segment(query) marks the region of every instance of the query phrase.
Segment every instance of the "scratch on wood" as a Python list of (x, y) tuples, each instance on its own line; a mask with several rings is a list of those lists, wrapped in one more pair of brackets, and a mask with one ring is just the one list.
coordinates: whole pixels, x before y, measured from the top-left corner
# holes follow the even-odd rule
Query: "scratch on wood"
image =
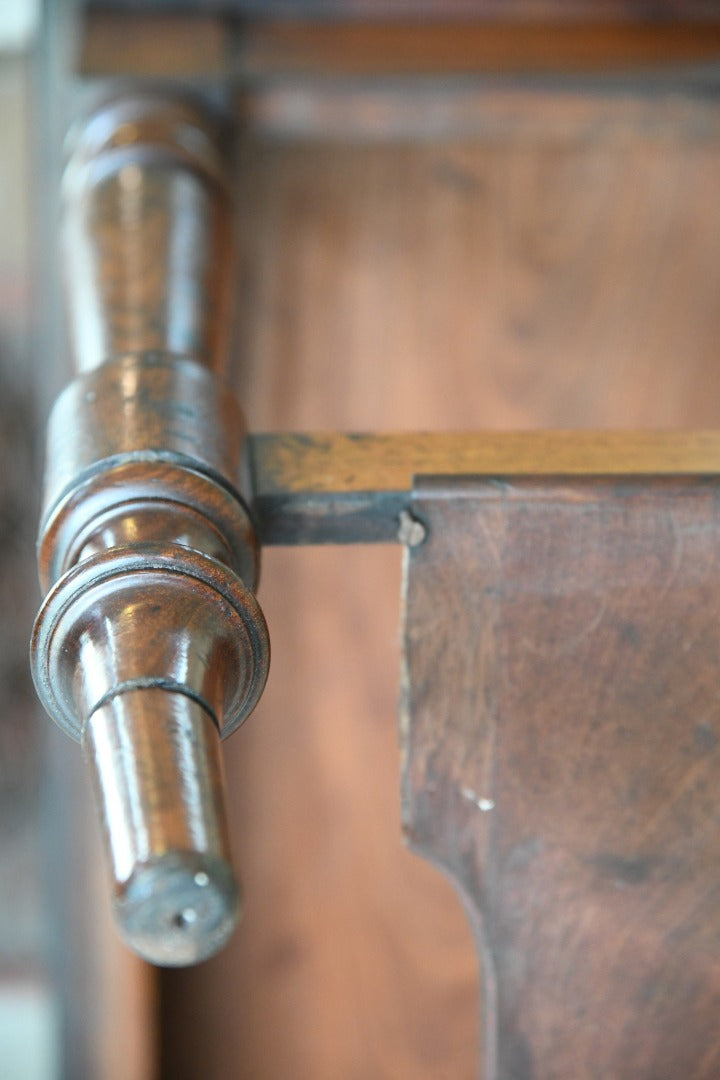
[(536, 645), (529, 637), (522, 637), (520, 644), (525, 650), (546, 660), (552, 661), (571, 654), (598, 628), (605, 614), (607, 606), (605, 599), (601, 599), (599, 609), (582, 630), (574, 634), (552, 647), (546, 647), (542, 645)]
[(492, 799), (480, 796), (472, 789), (468, 787), (461, 787), (461, 793), (463, 797), (474, 804), (483, 812), (488, 812), (494, 809), (495, 803)]

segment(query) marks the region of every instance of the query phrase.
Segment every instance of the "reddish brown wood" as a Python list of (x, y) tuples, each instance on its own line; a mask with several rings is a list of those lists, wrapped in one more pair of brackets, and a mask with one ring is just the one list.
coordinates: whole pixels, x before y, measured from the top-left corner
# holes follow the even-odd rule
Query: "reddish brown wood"
[(360, 80), (468, 76), (481, 80), (489, 75), (569, 75), (677, 71), (680, 66), (713, 62), (718, 54), (720, 23), (713, 21), (560, 22), (550, 26), (535, 15), (522, 20), (484, 20), (468, 14), (464, 19), (420, 19), (406, 12), (403, 18), (314, 20), (260, 19), (237, 24), (210, 13), (155, 12), (144, 9), (132, 13), (90, 10), (83, 21), (80, 68), (84, 75), (125, 75), (233, 77), (252, 84), (275, 79), (346, 77)]
[[(416, 145), (250, 142), (243, 148), (238, 205), (243, 267), (236, 302), (242, 321), (240, 359), (244, 403), (255, 431), (448, 431), (588, 426), (594, 428), (717, 428), (720, 379), (717, 352), (720, 324), (716, 274), (720, 218), (707, 211), (720, 181), (720, 156), (710, 103), (656, 126), (565, 128), (550, 100), (527, 98), (518, 113), (523, 133), (499, 125), (492, 138)], [(396, 729), (398, 550), (377, 547), (267, 550), (260, 593), (273, 636), (273, 669), (260, 711), (227, 746), (233, 836), (248, 891), (244, 925), (223, 957), (189, 972), (171, 973), (163, 982), (166, 1075), (313, 1080), (360, 1076), (409, 1080), (476, 1077), (475, 957), (464, 917), (444, 877), (396, 844), (397, 762)]]
[(717, 58), (720, 26), (716, 23), (674, 23), (617, 25), (570, 23), (551, 27), (537, 20), (513, 23), (471, 21), (440, 22), (398, 20), (356, 23), (340, 22), (324, 23), (272, 22), (256, 24), (246, 33), (242, 55), (242, 73), (252, 78), (287, 76), (321, 77), (335, 76), (396, 79), (410, 76), (455, 75), (486, 76), (490, 74), (523, 75), (543, 73), (553, 75), (624, 72), (711, 61)]
[(720, 1069), (720, 952), (720, 725), (717, 684), (720, 667), (720, 491), (717, 480), (477, 481), (425, 481), (417, 486), (413, 512), (426, 529), (425, 541), (410, 549), (405, 610), (404, 767), (405, 829), (412, 846), (450, 872), (473, 908), (483, 969), (484, 1079), (716, 1078)]
[(237, 488), (244, 425), (236, 401), (218, 378), (226, 352), (230, 237), (226, 148), (217, 121), (197, 103), (136, 90), (98, 109), (75, 132), (63, 183), (66, 272), (75, 365), (81, 373), (57, 400), (50, 419), (45, 497), (39, 544), (40, 581), (48, 591), (34, 625), (30, 663), (39, 697), (53, 720), (85, 746), (111, 870), (114, 912), (127, 943), (153, 964), (185, 964), (204, 959), (223, 945), (236, 924), (240, 906), (225, 817), (219, 738), (240, 724), (256, 704), (267, 677), (269, 646), (266, 624), (252, 592), (258, 570), (253, 528)]
[(83, 372), (123, 353), (159, 350), (192, 357), (215, 371), (223, 368), (227, 354), (231, 240), (227, 150), (230, 145), (219, 117), (180, 96), (136, 89), (119, 97), (76, 126), (70, 159), (63, 178), (63, 232), (67, 290), (75, 367)]

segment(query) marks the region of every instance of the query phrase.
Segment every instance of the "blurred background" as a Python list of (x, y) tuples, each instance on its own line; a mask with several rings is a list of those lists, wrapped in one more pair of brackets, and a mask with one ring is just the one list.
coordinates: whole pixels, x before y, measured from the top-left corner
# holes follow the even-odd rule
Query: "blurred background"
[(0, 881), (0, 1072), (7, 1076), (48, 1078), (58, 1076), (59, 1012), (50, 970), (51, 940), (44, 845), (45, 783), (44, 725), (36, 707), (27, 662), (27, 637), (39, 593), (32, 556), (39, 491), (38, 432), (32, 335), (33, 307), (30, 248), (32, 107), (32, 47), (37, 38), (39, 7), (30, 0), (19, 0), (0, 9), (0, 129), (4, 145), (0, 157), (0, 615)]
[[(230, 50), (226, 24), (162, 16), (143, 34), (129, 4), (97, 5), (95, 28), (81, 49), (76, 5), (55, 3), (41, 16), (32, 3), (15, 0), (0, 10), (0, 550), (0, 1077), (61, 1077), (287, 1080), (471, 1078), (476, 1070), (478, 975), (471, 933), (451, 884), (403, 848), (400, 836), (398, 739), (400, 552), (393, 548), (268, 550), (261, 594), (274, 645), (269, 689), (253, 719), (225, 747), (233, 840), (246, 894), (246, 918), (227, 952), (194, 970), (156, 975), (127, 955), (110, 928), (102, 868), (78, 750), (54, 730), (35, 706), (26, 663), (27, 639), (39, 599), (34, 562), (34, 535), (41, 480), (40, 451), (50, 392), (70, 371), (57, 316), (59, 275), (53, 230), (54, 147), (61, 143), (64, 96), (51, 88), (69, 54), (90, 79), (156, 70), (171, 78), (217, 80), (230, 63), (240, 128), (236, 387), (253, 430), (437, 430), (574, 427), (716, 427), (719, 407), (720, 111), (717, 94), (718, 33), (697, 22), (659, 38), (617, 28), (601, 49), (596, 24), (579, 25), (572, 57), (553, 24), (524, 32), (524, 53), (510, 31), (469, 49), (463, 29), (444, 30), (443, 49), (405, 48), (388, 30), (385, 67), (427, 67), (420, 79), (349, 78), (341, 63), (367, 68), (368, 46), (356, 38), (338, 48), (250, 23)], [(542, 57), (546, 69), (533, 84), (524, 73)], [(616, 76), (608, 89), (597, 74), (608, 65)], [(477, 56), (500, 72), (490, 81)], [(328, 62), (339, 68), (330, 80), (319, 71)], [(651, 74), (633, 82), (638, 65)]]

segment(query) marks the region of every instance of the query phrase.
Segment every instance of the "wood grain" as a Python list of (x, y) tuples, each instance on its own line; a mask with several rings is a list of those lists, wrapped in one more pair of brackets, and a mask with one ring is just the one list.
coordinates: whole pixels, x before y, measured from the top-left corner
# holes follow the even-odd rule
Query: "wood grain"
[(62, 237), (69, 326), (75, 371), (88, 371), (126, 352), (161, 351), (192, 357), (215, 371), (223, 371), (227, 360), (228, 294), (232, 265), (227, 190), (226, 133), (218, 116), (189, 99), (138, 88), (118, 94), (76, 125), (66, 147), (69, 157), (62, 183)]
[[(519, 133), (417, 144), (283, 143), (253, 139), (244, 145), (238, 186), (241, 259), (236, 298), (239, 319), (236, 382), (254, 431), (454, 431), (600, 427), (714, 429), (720, 419), (720, 308), (716, 300), (720, 218), (713, 210), (720, 179), (720, 142), (696, 112), (670, 123), (564, 129), (538, 111)], [(225, 746), (232, 827), (246, 894), (246, 919), (225, 957), (163, 982), (164, 1071), (170, 1077), (330, 1080), (469, 1078), (476, 1075), (477, 980), (474, 944), (461, 906), (444, 878), (400, 846), (397, 737), (399, 551), (381, 547), (267, 550), (260, 593), (273, 641), (273, 672), (258, 714)]]
[(426, 541), (410, 550), (405, 600), (403, 701), (405, 828), (414, 848), (451, 871), (474, 905), (484, 984), (484, 1080), (614, 1077), (713, 1078), (720, 1064), (720, 1046), (715, 1019), (720, 1005), (718, 835), (718, 745), (717, 701), (720, 521), (717, 480), (518, 480), (504, 483), (453, 479), (421, 482), (415, 491), (414, 512), (426, 525)]

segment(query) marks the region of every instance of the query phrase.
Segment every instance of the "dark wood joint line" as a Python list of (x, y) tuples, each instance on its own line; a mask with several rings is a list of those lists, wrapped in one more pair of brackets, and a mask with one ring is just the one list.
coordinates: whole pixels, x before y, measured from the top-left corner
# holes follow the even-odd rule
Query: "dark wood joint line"
[(417, 482), (435, 476), (514, 478), (545, 476), (587, 478), (602, 476), (620, 477), (711, 476), (720, 473), (720, 433), (712, 431), (600, 432), (519, 432), (384, 434), (260, 434), (247, 436), (243, 458), (252, 515), (261, 545), (417, 543), (418, 530), (413, 528), (413, 492)]

